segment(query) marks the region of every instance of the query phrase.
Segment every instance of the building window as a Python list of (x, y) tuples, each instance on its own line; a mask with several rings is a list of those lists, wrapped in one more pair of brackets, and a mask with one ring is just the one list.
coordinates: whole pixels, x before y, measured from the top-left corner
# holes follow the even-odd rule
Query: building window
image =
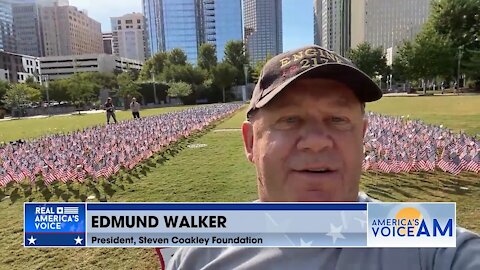
[(131, 24), (134, 22), (131, 20), (126, 20), (125, 23), (127, 24)]

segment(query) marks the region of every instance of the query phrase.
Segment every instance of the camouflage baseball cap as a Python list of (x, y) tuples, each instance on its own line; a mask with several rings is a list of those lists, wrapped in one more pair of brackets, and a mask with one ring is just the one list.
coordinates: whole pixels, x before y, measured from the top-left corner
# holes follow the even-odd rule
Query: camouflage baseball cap
[(382, 92), (375, 82), (374, 83), (370, 77), (360, 70), (349, 60), (333, 52), (316, 45), (313, 45), (286, 52), (278, 55), (269, 60), (265, 65), (255, 87), (247, 114), (248, 117), (254, 111), (264, 106), (286, 87), (295, 80), (302, 78), (322, 78), (335, 80), (343, 83), (352, 89), (360, 102), (369, 102), (377, 100), (382, 97)]

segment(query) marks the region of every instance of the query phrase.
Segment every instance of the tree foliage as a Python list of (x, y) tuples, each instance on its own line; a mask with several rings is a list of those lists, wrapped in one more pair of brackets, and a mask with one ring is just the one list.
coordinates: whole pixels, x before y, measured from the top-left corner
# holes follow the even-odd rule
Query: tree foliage
[(190, 84), (183, 82), (172, 82), (170, 83), (169, 84), (169, 88), (167, 91), (169, 97), (184, 97), (190, 95), (192, 92), (192, 87)]
[(228, 63), (233, 66), (236, 70), (235, 82), (237, 85), (241, 85), (245, 84), (244, 66), (249, 64), (248, 55), (246, 51), (246, 47), (243, 41), (229, 41), (225, 46), (224, 54), (225, 52), (224, 61)]
[(22, 107), (29, 103), (33, 102), (37, 102), (41, 100), (41, 94), (40, 90), (31, 87), (26, 84), (22, 83), (14, 84), (7, 88), (2, 100), (3, 103), (9, 108), (14, 108), (14, 109)]
[(217, 65), (213, 72), (213, 79), (214, 77), (213, 84), (214, 84), (219, 87), (222, 91), (223, 101), (224, 103), (226, 100), (226, 89), (230, 87), (233, 83), (234, 82), (237, 71), (231, 64), (225, 61)]
[(2, 106), (4, 105), (3, 100), (2, 102), (4, 96), (9, 88), (10, 88), (10, 84), (8, 82), (1, 80), (0, 81), (0, 106)]
[(364, 42), (359, 44), (356, 48), (352, 49), (347, 53), (347, 57), (361, 70), (371, 77), (384, 74), (387, 66), (386, 63), (386, 58), (381, 47), (373, 48), (368, 42)]
[(141, 95), (139, 91), (140, 90), (140, 86), (136, 83), (129, 72), (125, 72), (117, 76), (117, 79), (119, 87), (118, 96), (119, 96), (125, 99), (136, 97), (136, 98), (141, 97)]
[(182, 49), (178, 48), (174, 48), (168, 55), (168, 60), (170, 64), (175, 65), (185, 65), (187, 61), (187, 56), (185, 52)]
[(68, 86), (67, 92), (70, 102), (78, 107), (81, 107), (88, 104), (92, 103), (98, 99), (99, 89), (102, 87), (95, 82), (91, 80), (91, 76), (87, 73), (77, 73), (72, 76), (68, 78), (67, 82)]
[(216, 50), (214, 45), (207, 43), (205, 43), (200, 46), (199, 50), (198, 59), (198, 66), (201, 68), (210, 72), (217, 64), (217, 59)]

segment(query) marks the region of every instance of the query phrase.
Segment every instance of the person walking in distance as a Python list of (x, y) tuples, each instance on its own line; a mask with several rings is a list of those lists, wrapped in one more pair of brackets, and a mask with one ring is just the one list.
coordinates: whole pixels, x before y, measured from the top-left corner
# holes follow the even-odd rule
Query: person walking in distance
[(140, 104), (137, 102), (135, 96), (133, 99), (132, 97), (132, 102), (130, 104), (130, 108), (132, 112), (133, 118), (140, 118), (140, 113), (139, 115), (140, 108)]
[(115, 114), (115, 108), (113, 104), (112, 99), (109, 97), (104, 105), (104, 107), (106, 111), (107, 120), (107, 124), (111, 123), (110, 122), (110, 121), (111, 116), (116, 124), (117, 122)]

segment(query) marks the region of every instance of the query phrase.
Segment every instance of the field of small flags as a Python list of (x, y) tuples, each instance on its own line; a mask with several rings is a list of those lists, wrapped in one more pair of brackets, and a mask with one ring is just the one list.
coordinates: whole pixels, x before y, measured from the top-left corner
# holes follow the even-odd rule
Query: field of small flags
[(53, 135), (26, 142), (9, 144), (0, 147), (0, 188), (7, 188), (19, 183), (37, 185), (49, 185), (55, 182), (67, 183), (72, 181), (81, 183), (87, 180), (107, 179), (116, 174), (121, 170), (131, 170), (138, 164), (148, 159), (155, 154), (167, 149), (169, 145), (196, 132), (200, 131), (213, 122), (225, 117), (240, 108), (242, 104), (216, 104), (197, 107), (170, 113), (121, 122), (117, 124), (95, 126), (63, 135)]
[(441, 126), (430, 125), (418, 120), (412, 120), (402, 116), (396, 117), (382, 115), (371, 112), (367, 114), (369, 124), (364, 141), (365, 158), (363, 162), (363, 170), (368, 171), (377, 171), (387, 173), (407, 173), (415, 171), (424, 171), (431, 172), (438, 170), (457, 175), (463, 171), (468, 171), (476, 173), (480, 173), (480, 141), (475, 138), (464, 133), (455, 133)]
[[(56, 181), (64, 183), (72, 181), (83, 183), (86, 179), (96, 180), (102, 178), (106, 179), (118, 173), (121, 169), (130, 170), (156, 153), (160, 152), (170, 144), (201, 130), (213, 122), (230, 114), (239, 108), (241, 104), (229, 104), (225, 105), (209, 105), (161, 115), (126, 121), (116, 124), (91, 127), (64, 135), (53, 135), (26, 142), (6, 145), (0, 148), (0, 189), (14, 183), (20, 183), (26, 181), (33, 184), (39, 180), (49, 185)], [(456, 175), (464, 171), (480, 173), (480, 141), (464, 133), (455, 133), (441, 126), (429, 125), (419, 120), (413, 120), (403, 117), (385, 116), (369, 112), (367, 116), (369, 124), (364, 143), (365, 157), (362, 169), (387, 173), (441, 170)]]
[[(56, 180), (47, 185), (41, 172), (36, 175), (35, 181), (11, 181), (4, 187), (0, 188), (0, 211), (2, 218), (0, 225), (0, 255), (0, 269), (55, 269), (59, 267), (67, 269), (159, 269), (159, 264), (153, 249), (117, 249), (107, 248), (85, 249), (26, 249), (21, 245), (23, 238), (23, 201), (86, 201), (133, 202), (247, 202), (257, 199), (256, 191), (255, 168), (245, 159), (239, 126), (245, 120), (245, 107), (206, 126), (200, 131), (171, 142), (149, 158), (142, 160), (131, 169), (123, 165), (115, 175), (105, 179), (102, 175), (97, 178), (85, 171), (86, 176), (83, 182)], [(442, 165), (442, 157), (450, 164), (457, 164), (464, 152), (474, 161), (473, 149), (477, 149), (480, 130), (479, 96), (471, 96), (383, 98), (379, 102), (367, 105), (367, 110), (383, 114), (369, 115), (370, 122), (381, 121), (376, 125), (372, 125), (368, 132), (365, 147), (366, 151), (364, 169), (369, 164), (368, 170), (362, 174), (361, 189), (374, 198), (384, 201), (396, 201), (400, 202), (421, 201), (457, 202), (457, 224), (480, 233), (478, 218), (480, 214), (480, 173), (465, 169), (458, 174)], [(23, 138), (35, 138), (25, 143), (38, 142), (45, 138), (60, 137), (67, 135), (38, 136), (42, 134), (71, 130), (104, 122), (104, 114), (64, 117), (0, 122), (0, 140), (6, 141)], [(134, 121), (120, 121), (123, 129), (117, 130), (115, 125), (93, 127), (67, 134), (68, 135), (99, 129), (102, 135), (89, 143), (128, 128), (136, 130), (130, 140), (117, 138), (124, 145), (130, 144), (141, 132)], [(408, 156), (419, 156), (418, 162), (405, 165), (401, 170), (404, 149), (409, 149)], [(106, 145), (94, 149), (98, 154), (112, 152)], [(88, 144), (86, 138), (80, 137), (76, 140), (77, 147)], [(92, 163), (93, 171), (100, 171), (103, 161)], [(165, 111), (143, 110), (142, 115), (154, 115)], [(129, 112), (119, 112), (117, 116), (122, 120), (130, 118)], [(24, 134), (10, 137), (3, 132), (13, 130), (12, 134)], [(84, 121), (77, 125), (65, 126), (72, 121)], [(435, 167), (426, 161), (432, 159), (435, 153)], [(387, 167), (382, 170), (379, 164), (383, 160)], [(34, 126), (35, 135), (30, 135), (31, 127), (24, 126)], [(421, 148), (424, 141), (434, 142)], [(382, 146), (379, 150), (376, 144), (382, 141)], [(70, 168), (78, 168), (80, 161)], [(65, 144), (64, 150), (74, 144)], [(424, 119), (424, 123), (413, 119)]]

